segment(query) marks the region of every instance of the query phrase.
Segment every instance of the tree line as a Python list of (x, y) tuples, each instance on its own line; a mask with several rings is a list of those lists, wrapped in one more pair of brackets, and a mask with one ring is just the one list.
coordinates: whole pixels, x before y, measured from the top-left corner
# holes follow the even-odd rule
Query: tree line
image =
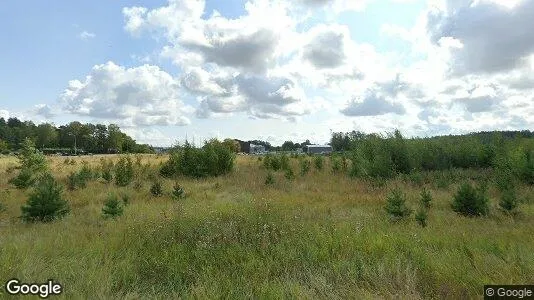
[(144, 144), (139, 144), (129, 136), (120, 130), (119, 126), (114, 124), (107, 125), (86, 123), (86, 124), (76, 121), (57, 127), (53, 124), (45, 123), (37, 125), (30, 121), (22, 121), (16, 118), (10, 118), (6, 120), (0, 117), (0, 153), (7, 153), (20, 150), (25, 139), (29, 137), (39, 150), (48, 149), (72, 149), (75, 147), (89, 153), (101, 154), (108, 153), (151, 153), (154, 151), (151, 146)]
[(414, 171), (421, 171), (444, 170), (456, 168), (491, 168), (499, 172), (513, 173), (514, 177), (525, 182), (534, 183), (534, 136), (530, 131), (504, 132), (500, 131), (490, 132), (481, 132), (455, 136), (451, 135), (426, 138), (404, 138), (400, 132), (398, 130), (387, 134), (366, 134), (354, 131), (346, 133), (333, 133), (331, 143), (334, 151), (342, 151), (353, 161), (351, 173), (357, 176), (365, 176), (387, 178), (393, 177), (397, 174), (408, 174)]

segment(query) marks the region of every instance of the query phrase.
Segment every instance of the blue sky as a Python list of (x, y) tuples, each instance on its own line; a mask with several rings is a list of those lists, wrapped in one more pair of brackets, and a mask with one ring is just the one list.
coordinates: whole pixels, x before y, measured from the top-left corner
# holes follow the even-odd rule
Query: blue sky
[(278, 145), (285, 140), (326, 142), (331, 131), (355, 130), (381, 132), (399, 128), (408, 135), (427, 135), (462, 132), (485, 129), (532, 129), (534, 37), (526, 28), (532, 28), (533, 0), (491, 0), (469, 1), (437, 0), (304, 0), (292, 1), (270, 0), (231, 0), (109, 1), (3, 1), (0, 6), (0, 116), (15, 116), (28, 120), (61, 124), (75, 120), (104, 123), (116, 123), (140, 141), (165, 146), (188, 135), (200, 140), (212, 137), (261, 138)]

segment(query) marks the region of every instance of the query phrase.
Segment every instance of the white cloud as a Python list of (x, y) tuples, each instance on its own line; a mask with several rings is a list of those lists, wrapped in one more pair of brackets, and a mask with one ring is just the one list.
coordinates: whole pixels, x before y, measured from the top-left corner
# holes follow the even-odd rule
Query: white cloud
[(506, 1), (514, 5), (502, 5), (505, 1), (467, 1), (447, 0), (441, 9), (434, 9), (429, 12), (427, 28), (432, 41), (437, 44), (444, 38), (456, 40), (461, 46), (450, 49), (452, 55), (450, 64), (455, 74), (463, 75), (468, 74), (487, 74), (508, 71), (528, 64), (528, 58), (534, 51), (534, 33), (531, 29), (534, 16), (534, 0)]
[(318, 7), (338, 13), (345, 11), (360, 11), (364, 10), (368, 3), (373, 0), (299, 0), (300, 2), (313, 8), (318, 8)]
[(1, 109), (0, 110), (0, 118), (4, 118), (6, 121), (9, 117), (10, 119), (10, 115), (9, 111)]
[(96, 34), (86, 31), (84, 31), (79, 34), (79, 38), (85, 41), (90, 40), (88, 39), (92, 39), (96, 37)]
[(115, 120), (126, 126), (143, 125), (186, 125), (190, 123), (186, 115), (193, 110), (180, 101), (179, 84), (173, 77), (156, 66), (146, 65), (133, 68), (125, 68), (110, 62), (105, 64), (94, 66), (91, 72), (84, 81), (74, 80), (70, 81), (68, 87), (61, 96), (65, 111), (78, 115)]

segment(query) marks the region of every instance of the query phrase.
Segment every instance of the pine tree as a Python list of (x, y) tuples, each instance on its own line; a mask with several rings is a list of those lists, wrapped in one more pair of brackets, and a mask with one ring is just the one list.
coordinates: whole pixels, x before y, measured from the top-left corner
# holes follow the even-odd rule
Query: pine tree
[(49, 222), (67, 215), (70, 211), (67, 202), (62, 197), (63, 189), (51, 175), (47, 174), (42, 178), (39, 181), (33, 192), (30, 195), (26, 205), (21, 207), (22, 213), (21, 217), (24, 221), (31, 222), (39, 221), (44, 222)]
[(406, 197), (404, 193), (402, 193), (400, 189), (393, 189), (386, 199), (386, 204), (385, 209), (390, 216), (395, 220), (401, 219), (410, 215), (412, 211), (406, 204)]
[(107, 200), (104, 204), (102, 211), (104, 218), (115, 218), (122, 215), (123, 213), (123, 208), (120, 201), (119, 201), (117, 196), (113, 194), (109, 194)]

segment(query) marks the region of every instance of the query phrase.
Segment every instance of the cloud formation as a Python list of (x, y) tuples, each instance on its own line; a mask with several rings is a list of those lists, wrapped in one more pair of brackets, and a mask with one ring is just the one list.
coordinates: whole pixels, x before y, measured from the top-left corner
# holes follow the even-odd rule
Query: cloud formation
[(126, 68), (111, 62), (105, 64), (94, 66), (91, 72), (83, 81), (77, 80), (70, 81), (68, 86), (61, 96), (64, 110), (69, 113), (96, 118), (102, 118), (116, 120), (125, 126), (141, 125), (186, 125), (191, 123), (186, 116), (189, 108), (180, 99), (178, 82), (170, 75), (156, 66), (146, 65), (133, 68)]

